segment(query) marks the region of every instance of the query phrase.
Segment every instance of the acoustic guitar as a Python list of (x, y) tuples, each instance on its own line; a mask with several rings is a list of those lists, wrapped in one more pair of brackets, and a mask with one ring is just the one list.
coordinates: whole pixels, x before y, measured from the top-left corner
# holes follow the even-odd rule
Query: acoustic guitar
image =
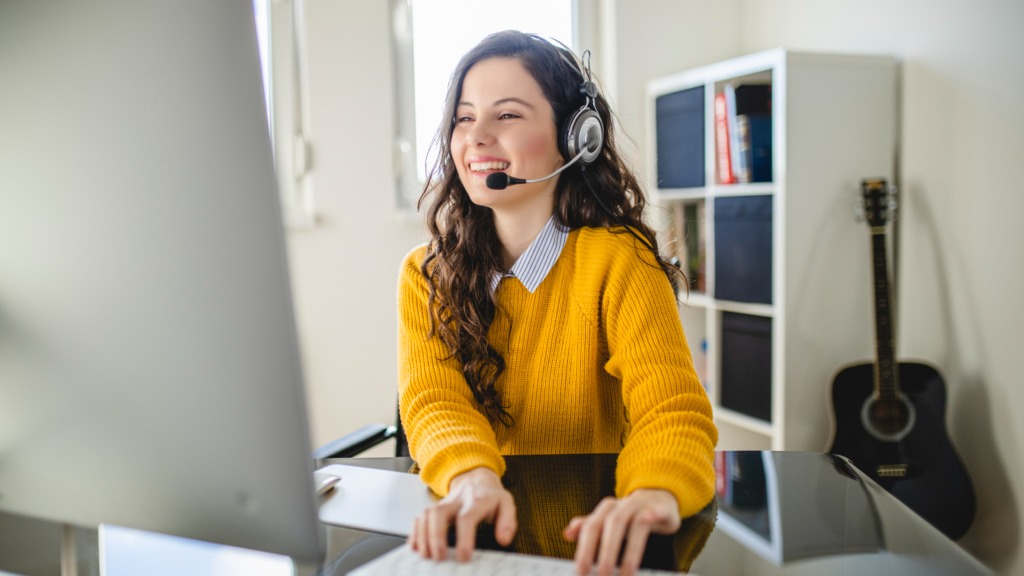
[(932, 366), (914, 362), (896, 362), (891, 294), (887, 256), (886, 226), (895, 204), (884, 179), (871, 179), (862, 181), (863, 213), (870, 229), (873, 271), (876, 362), (849, 365), (841, 369), (834, 378), (831, 392), (835, 426), (830, 452), (847, 457), (863, 472), (951, 539), (958, 539), (969, 529), (975, 516), (976, 500), (971, 480), (949, 438), (945, 425), (946, 391), (942, 376)]

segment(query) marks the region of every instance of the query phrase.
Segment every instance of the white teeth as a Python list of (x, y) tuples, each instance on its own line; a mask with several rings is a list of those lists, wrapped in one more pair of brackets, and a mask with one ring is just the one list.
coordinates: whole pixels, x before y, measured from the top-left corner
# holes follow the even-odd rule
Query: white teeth
[(479, 171), (502, 170), (507, 169), (510, 163), (504, 162), (492, 161), (490, 162), (478, 162), (470, 163), (469, 166), (471, 171)]

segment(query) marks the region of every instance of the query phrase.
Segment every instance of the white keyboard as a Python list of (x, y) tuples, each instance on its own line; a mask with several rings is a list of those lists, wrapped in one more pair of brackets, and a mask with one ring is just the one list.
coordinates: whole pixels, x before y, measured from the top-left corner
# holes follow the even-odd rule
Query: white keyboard
[[(472, 558), (468, 563), (459, 563), (454, 560), (455, 554), (454, 548), (449, 550), (448, 559), (440, 562), (424, 559), (407, 545), (403, 545), (350, 572), (351, 576), (516, 576), (524, 575), (533, 576), (576, 576), (575, 564), (571, 560), (536, 556), (491, 550), (474, 550)], [(637, 571), (639, 575), (652, 576), (678, 573), (647, 569)]]

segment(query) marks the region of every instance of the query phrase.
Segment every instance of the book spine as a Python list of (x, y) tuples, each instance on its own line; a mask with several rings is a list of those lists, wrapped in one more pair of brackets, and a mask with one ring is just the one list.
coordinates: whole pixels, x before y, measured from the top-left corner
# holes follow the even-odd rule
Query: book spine
[(750, 121), (748, 115), (736, 115), (735, 120), (735, 124), (737, 136), (734, 140), (737, 144), (737, 153), (735, 156), (740, 159), (738, 163), (733, 164), (739, 168), (734, 168), (736, 179), (739, 183), (748, 183), (752, 181), (751, 174), (751, 144)]
[(668, 251), (671, 256), (670, 261), (681, 269), (688, 278), (689, 274), (687, 267), (687, 250), (685, 221), (684, 210), (684, 204), (680, 202), (676, 202), (671, 205), (671, 212), (669, 232), (670, 236), (670, 243), (668, 246)]
[(706, 203), (701, 202), (695, 206), (694, 226), (694, 230), (697, 240), (697, 283), (695, 287), (698, 292), (707, 293), (706, 278), (706, 213), (705, 211)]
[(747, 115), (749, 150), (747, 155), (751, 182), (772, 182), (772, 120), (770, 115)]
[(723, 91), (726, 101), (727, 125), (729, 140), (729, 144), (731, 167), (734, 182), (744, 182), (743, 177), (745, 170), (745, 160), (742, 154), (739, 128), (737, 119), (738, 111), (738, 105), (736, 87), (731, 83), (724, 86)]
[(715, 117), (715, 138), (718, 176), (719, 184), (731, 184), (735, 182), (731, 163), (730, 140), (728, 126), (728, 114), (726, 96), (720, 92), (715, 95), (714, 107)]

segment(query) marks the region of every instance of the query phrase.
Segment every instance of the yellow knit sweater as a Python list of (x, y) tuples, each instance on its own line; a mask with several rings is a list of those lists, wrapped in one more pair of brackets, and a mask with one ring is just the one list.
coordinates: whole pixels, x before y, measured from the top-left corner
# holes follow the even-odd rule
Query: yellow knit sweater
[(437, 338), (429, 338), (428, 285), (420, 271), (426, 246), (411, 251), (402, 265), (399, 283), (399, 376), (400, 410), (412, 456), (419, 466), (422, 480), (436, 493), (446, 495), (452, 477), (481, 465), (503, 475), (505, 470), (502, 454), (618, 453), (615, 493), (621, 498), (639, 488), (664, 488), (676, 497), (682, 517), (694, 515), (712, 499), (714, 492), (713, 450), (718, 438), (707, 397), (695, 373), (678, 314), (674, 291), (651, 254), (630, 235), (595, 227), (571, 231), (558, 260), (533, 295), (515, 279), (503, 280), (495, 295), (498, 310), (488, 336), (493, 347), (503, 355), (507, 367), (495, 385), (515, 423), (511, 428), (490, 424), (479, 409), (455, 359)]

